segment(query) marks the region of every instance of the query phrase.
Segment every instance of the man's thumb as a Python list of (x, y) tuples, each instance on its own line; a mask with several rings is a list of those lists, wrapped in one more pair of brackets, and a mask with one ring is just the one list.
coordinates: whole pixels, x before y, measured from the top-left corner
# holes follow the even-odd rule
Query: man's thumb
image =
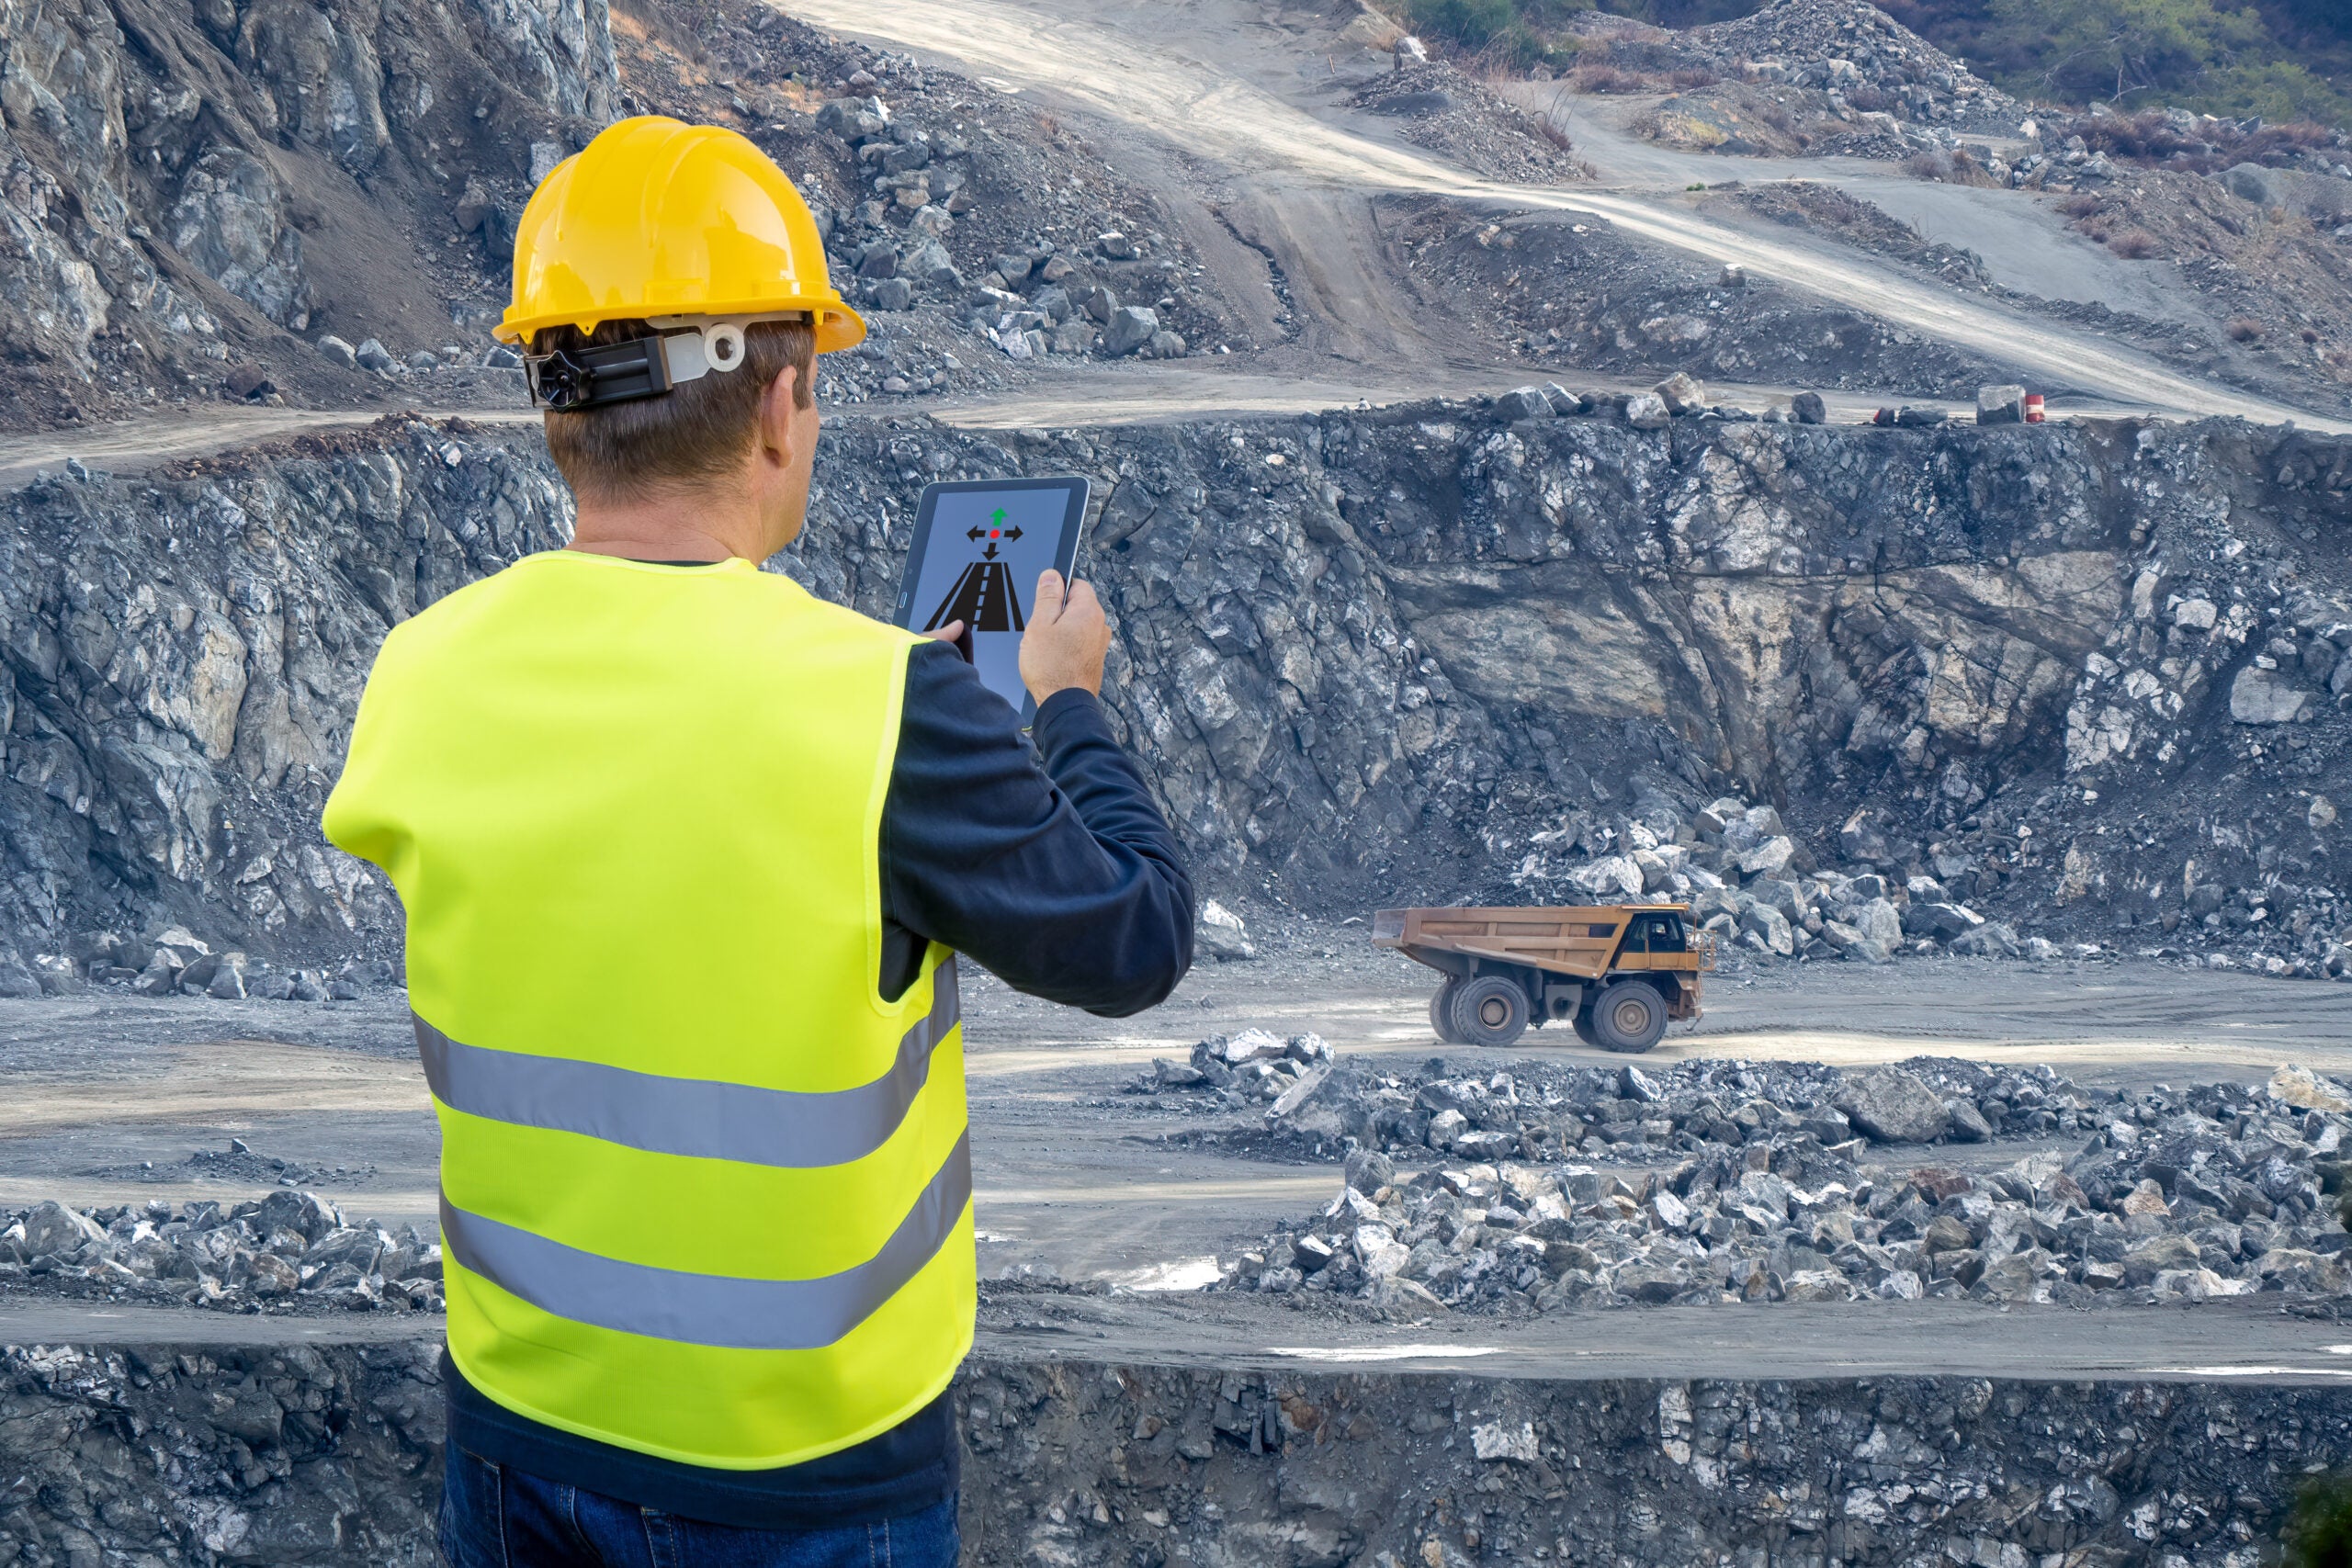
[(1035, 594), (1035, 619), (1051, 621), (1060, 615), (1066, 593), (1064, 582), (1057, 570), (1048, 569), (1040, 574)]

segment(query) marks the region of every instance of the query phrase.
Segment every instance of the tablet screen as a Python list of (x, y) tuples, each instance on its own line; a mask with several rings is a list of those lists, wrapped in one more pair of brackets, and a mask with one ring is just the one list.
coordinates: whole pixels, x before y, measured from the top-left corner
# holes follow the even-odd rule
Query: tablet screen
[(894, 620), (906, 629), (927, 633), (961, 620), (966, 629), (957, 646), (989, 688), (1003, 697), (1028, 722), (1035, 709), (1020, 676), (1017, 654), (1039, 575), (1050, 568), (1069, 578), (1089, 496), (1089, 480), (1070, 478), (938, 482), (924, 490)]

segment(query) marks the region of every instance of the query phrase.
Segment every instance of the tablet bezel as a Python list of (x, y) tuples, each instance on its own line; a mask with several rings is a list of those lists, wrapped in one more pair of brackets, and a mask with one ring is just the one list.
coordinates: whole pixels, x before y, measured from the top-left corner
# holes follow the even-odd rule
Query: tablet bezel
[[(893, 614), (893, 623), (903, 629), (913, 630), (911, 593), (920, 581), (931, 542), (939, 500), (942, 496), (980, 492), (1001, 494), (1060, 490), (1066, 492), (1065, 509), (1054, 557), (1054, 568), (1068, 582), (1071, 578), (1091, 497), (1091, 480), (1082, 476), (1058, 476), (1046, 478), (936, 481), (926, 486), (920, 498), (911, 544), (906, 560)], [(1025, 689), (1017, 708), (1024, 728), (1034, 718), (1037, 704)]]

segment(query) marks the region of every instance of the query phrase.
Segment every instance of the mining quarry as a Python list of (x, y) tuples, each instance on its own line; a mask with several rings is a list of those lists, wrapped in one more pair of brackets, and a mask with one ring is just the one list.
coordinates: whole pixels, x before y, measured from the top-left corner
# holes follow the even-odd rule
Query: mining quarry
[[(2141, 126), (2021, 104), (1859, 0), (1790, 0), (1685, 32), (1598, 18), (1577, 74), (1500, 74), (1429, 49), (1357, 0), (0, 0), (0, 1560), (37, 1567), (432, 1562), (444, 1428), (437, 1132), (408, 1010), (399, 901), (318, 829), (372, 656), (391, 626), (571, 532), (572, 508), (496, 321), (523, 200), (607, 122), (648, 111), (741, 130), (807, 193), (869, 340), (820, 371), (825, 428), (807, 533), (770, 565), (835, 602), (886, 615), (927, 482), (1080, 473), (1096, 497), (1080, 560), (1114, 623), (1104, 706), (1178, 831), (1204, 903), (1194, 969), (1160, 1008), (1105, 1021), (964, 975), (980, 1284), (979, 1340), (956, 1388), (967, 1559), (983, 1565), (1950, 1564), (2037, 1568), (2272, 1563), (2300, 1490), (2352, 1450), (2352, 144), (2181, 114)], [(1445, 1043), (1430, 1022), (1438, 976), (1371, 941), (1383, 908), (1679, 903), (1713, 945), (1702, 1016), (1623, 1055), (1552, 1022), (1497, 1049)]]

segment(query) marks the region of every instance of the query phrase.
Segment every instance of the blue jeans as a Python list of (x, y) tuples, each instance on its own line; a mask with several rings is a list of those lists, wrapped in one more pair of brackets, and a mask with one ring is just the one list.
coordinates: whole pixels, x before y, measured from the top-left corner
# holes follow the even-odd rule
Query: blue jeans
[(960, 1551), (956, 1508), (953, 1499), (921, 1513), (876, 1523), (804, 1530), (763, 1530), (735, 1528), (672, 1516), (489, 1462), (451, 1445), (439, 1519), (439, 1549), (451, 1568), (955, 1568)]

